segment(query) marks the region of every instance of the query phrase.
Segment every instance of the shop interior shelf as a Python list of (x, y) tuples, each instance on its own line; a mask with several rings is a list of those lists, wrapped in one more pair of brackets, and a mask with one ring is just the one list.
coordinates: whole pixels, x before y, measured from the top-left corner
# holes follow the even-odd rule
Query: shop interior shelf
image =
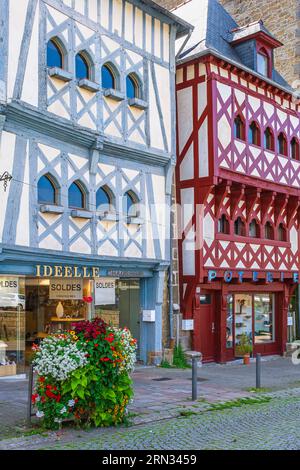
[(54, 322), (76, 322), (85, 321), (85, 318), (65, 318), (51, 317), (51, 321)]

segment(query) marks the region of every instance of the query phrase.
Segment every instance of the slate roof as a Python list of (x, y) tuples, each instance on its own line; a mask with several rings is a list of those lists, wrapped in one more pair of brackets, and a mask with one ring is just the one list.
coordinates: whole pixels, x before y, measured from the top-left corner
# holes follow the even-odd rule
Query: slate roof
[[(257, 22), (242, 29), (220, 3), (216, 0), (192, 0), (173, 10), (175, 14), (193, 25), (194, 29), (189, 40), (180, 52), (178, 58), (179, 62), (185, 61), (192, 57), (203, 54), (209, 51), (230, 61), (245, 68), (249, 69), (235, 48), (231, 43), (239, 35), (251, 34), (262, 31), (274, 39), (274, 37), (265, 27), (262, 22)], [(291, 90), (290, 86), (278, 72), (274, 71), (272, 80), (281, 86)], [(254, 73), (258, 73), (253, 70)]]

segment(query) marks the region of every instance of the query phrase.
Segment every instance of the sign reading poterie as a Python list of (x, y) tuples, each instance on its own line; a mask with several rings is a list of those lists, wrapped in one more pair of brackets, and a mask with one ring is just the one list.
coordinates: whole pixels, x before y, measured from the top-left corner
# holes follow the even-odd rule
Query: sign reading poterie
[(79, 278), (77, 279), (66, 279), (50, 279), (49, 296), (49, 300), (82, 300), (83, 296), (83, 280)]
[(116, 279), (114, 278), (99, 278), (95, 280), (95, 305), (114, 305), (116, 302), (116, 297), (115, 293), (116, 285)]

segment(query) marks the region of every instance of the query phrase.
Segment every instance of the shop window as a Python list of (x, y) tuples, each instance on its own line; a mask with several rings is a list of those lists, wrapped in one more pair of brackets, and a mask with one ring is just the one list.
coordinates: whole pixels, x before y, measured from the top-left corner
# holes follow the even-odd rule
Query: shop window
[(264, 50), (262, 50), (257, 53), (257, 72), (266, 77), (268, 77), (269, 73), (269, 58), (267, 54)]
[(239, 217), (235, 220), (234, 225), (234, 231), (235, 235), (240, 236), (245, 236), (245, 225), (241, 217)]
[(253, 316), (252, 307), (253, 303), (252, 295), (246, 294), (240, 293), (242, 294), (235, 294), (234, 299), (235, 297), (235, 342), (235, 355), (239, 357), (244, 355), (244, 351), (243, 346), (247, 346), (250, 352), (253, 341), (253, 333), (252, 322)]
[(203, 305), (211, 305), (212, 301), (211, 295), (200, 295), (200, 304)]
[(43, 176), (39, 179), (37, 187), (38, 189), (38, 202), (41, 204), (57, 204), (57, 188), (51, 175), (48, 174)]
[(74, 181), (69, 188), (68, 195), (68, 200), (70, 209), (71, 208), (81, 209), (85, 209), (86, 207), (86, 194), (81, 183), (78, 181)]
[(116, 89), (117, 87), (117, 74), (115, 69), (112, 64), (108, 63), (107, 63), (102, 66), (101, 74), (102, 78), (102, 88), (105, 89)]
[(299, 144), (298, 140), (294, 137), (291, 141), (290, 146), (291, 154), (291, 158), (295, 160), (299, 160), (300, 159)]
[(113, 197), (112, 193), (108, 187), (104, 186), (99, 188), (96, 194), (96, 202), (97, 210), (105, 214), (105, 213), (109, 213), (113, 208)]
[(254, 219), (250, 222), (249, 227), (249, 236), (253, 238), (259, 238), (259, 225), (255, 219)]
[(218, 221), (218, 232), (224, 234), (229, 234), (230, 230), (229, 225), (229, 223), (224, 213)]
[(60, 42), (57, 38), (53, 38), (48, 41), (47, 48), (47, 66), (50, 67), (57, 67), (62, 69), (64, 65), (63, 63), (64, 61), (64, 57), (63, 48)]
[(287, 241), (287, 233), (285, 227), (283, 223), (280, 223), (278, 227), (278, 240), (281, 241), (285, 241), (283, 242)]
[(274, 240), (274, 230), (272, 225), (269, 221), (265, 224), (264, 231), (265, 239), (272, 240)]
[(136, 74), (132, 73), (126, 77), (126, 94), (127, 98), (131, 99), (135, 98), (139, 98), (141, 97), (141, 93), (139, 80)]
[(287, 141), (285, 136), (284, 133), (280, 133), (278, 137), (278, 153), (281, 155), (287, 156)]
[(228, 295), (227, 298), (227, 313), (226, 334), (226, 347), (229, 349), (233, 348), (233, 299), (233, 295)]
[(258, 125), (256, 122), (252, 122), (249, 128), (248, 139), (250, 144), (259, 146), (260, 144), (260, 130)]
[(234, 123), (234, 137), (241, 140), (245, 140), (245, 127), (244, 122), (240, 116), (239, 115), (235, 118)]
[(76, 78), (79, 80), (86, 79), (90, 79), (91, 77), (91, 70), (90, 61), (87, 56), (87, 53), (84, 51), (77, 54), (75, 59), (76, 71)]
[(255, 326), (255, 332), (254, 332), (256, 344), (262, 344), (276, 341), (275, 340), (275, 336), (274, 313), (274, 294), (264, 293), (266, 294), (254, 294), (254, 304)]
[(274, 151), (274, 137), (273, 133), (270, 128), (267, 128), (264, 133), (264, 148), (267, 150)]
[(138, 202), (139, 202), (137, 196), (131, 191), (130, 191), (125, 194), (125, 208), (126, 216), (129, 217), (139, 217)]

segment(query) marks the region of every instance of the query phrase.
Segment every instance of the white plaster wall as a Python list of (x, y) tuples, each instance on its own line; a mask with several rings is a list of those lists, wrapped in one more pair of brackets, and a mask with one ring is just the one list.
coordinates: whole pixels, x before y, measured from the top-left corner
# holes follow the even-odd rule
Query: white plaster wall
[(29, 50), (28, 57), (26, 64), (24, 80), (22, 95), (21, 99), (26, 102), (34, 106), (38, 106), (39, 75), (38, 59), (39, 57), (39, 7), (36, 10)]
[(12, 99), (20, 55), (21, 44), (23, 38), (25, 22), (28, 4), (28, 0), (10, 0), (9, 7), (9, 26), (8, 57), (8, 70), (7, 97), (9, 102)]
[(209, 174), (209, 165), (208, 142), (208, 118), (206, 118), (203, 123), (199, 130), (198, 134), (199, 154), (199, 177), (207, 177)]
[(179, 148), (179, 152), (183, 152), (182, 151), (185, 145), (193, 130), (193, 114), (191, 111), (193, 103), (192, 98), (193, 96), (192, 91), (192, 87), (188, 87), (177, 92), (178, 121), (178, 128)]
[[(16, 138), (15, 134), (9, 133), (3, 130), (1, 139), (0, 150), (0, 174), (3, 174), (6, 170), (9, 174), (13, 174), (13, 167), (15, 146)], [(1, 186), (0, 209), (0, 242), (2, 242), (3, 231), (7, 204), (9, 192), (9, 188), (5, 193)]]

